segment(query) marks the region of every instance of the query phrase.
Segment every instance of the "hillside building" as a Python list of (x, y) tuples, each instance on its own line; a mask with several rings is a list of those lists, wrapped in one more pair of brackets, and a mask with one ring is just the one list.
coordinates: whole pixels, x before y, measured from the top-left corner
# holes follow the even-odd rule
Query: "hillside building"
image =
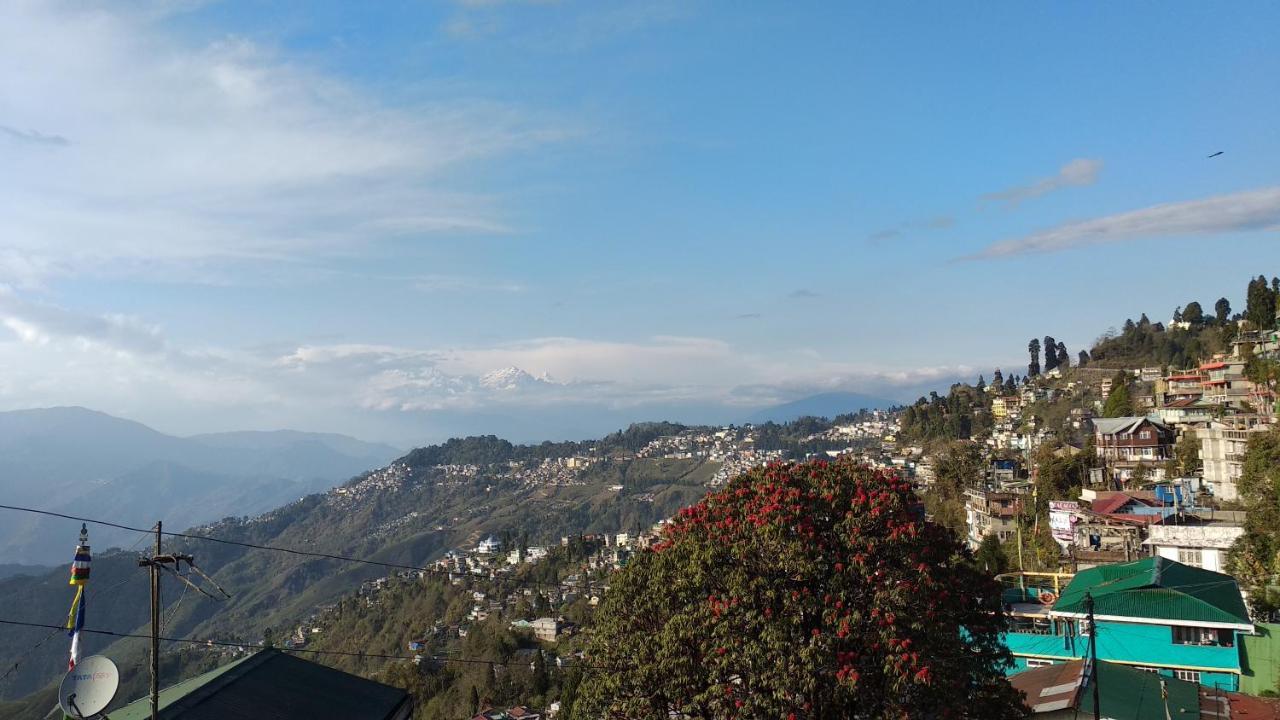
[[(1241, 644), (1243, 635), (1255, 632), (1236, 581), (1228, 575), (1186, 565), (1158, 556), (1126, 563), (1099, 566), (1079, 572), (1050, 606), (1014, 588), (1006, 589), (1006, 600), (1012, 609), (1010, 629), (1003, 638), (1015, 659), (1015, 670), (1083, 659), (1089, 650), (1089, 635), (1095, 636), (1097, 658), (1228, 691), (1239, 690), (1244, 666)], [(1087, 628), (1085, 601), (1086, 592), (1094, 598), (1095, 628)]]
[(1243, 473), (1244, 460), (1250, 433), (1267, 430), (1267, 426), (1262, 426), (1245, 419), (1233, 418), (1210, 423), (1209, 427), (1196, 430), (1196, 438), (1201, 442), (1200, 457), (1202, 463), (1204, 484), (1217, 499), (1224, 501), (1233, 501), (1239, 499), (1238, 483)]
[(1244, 534), (1244, 528), (1240, 525), (1221, 523), (1207, 523), (1200, 525), (1154, 525), (1149, 528), (1148, 538), (1142, 543), (1151, 549), (1152, 555), (1176, 561), (1182, 564), (1215, 572), (1225, 572), (1227, 555), (1236, 539)]
[(1095, 435), (1095, 446), (1098, 457), (1110, 467), (1114, 479), (1124, 482), (1130, 480), (1138, 466), (1143, 464), (1150, 472), (1149, 478), (1158, 479), (1163, 473), (1161, 466), (1172, 454), (1175, 437), (1173, 429), (1158, 419), (1142, 416), (1112, 418), (1097, 418), (1093, 420)]
[(967, 542), (975, 550), (988, 535), (995, 535), (1002, 543), (1014, 537), (1017, 531), (1017, 517), (1022, 505), (1022, 494), (1018, 492), (970, 489), (965, 491), (966, 501), (966, 519), (968, 531)]

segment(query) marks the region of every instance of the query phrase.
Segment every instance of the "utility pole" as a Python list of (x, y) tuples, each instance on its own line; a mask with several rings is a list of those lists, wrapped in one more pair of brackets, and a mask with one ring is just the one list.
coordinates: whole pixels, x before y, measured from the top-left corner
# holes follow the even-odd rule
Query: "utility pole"
[(161, 586), (161, 573), (165, 565), (172, 565), (175, 573), (180, 566), (180, 561), (185, 560), (190, 563), (192, 559), (191, 555), (175, 554), (163, 554), (162, 543), (162, 521), (157, 521), (154, 532), (155, 536), (154, 553), (151, 557), (138, 559), (139, 567), (147, 567), (150, 574), (151, 598), (151, 616), (150, 700), (150, 716), (152, 720), (159, 720), (158, 703), (160, 680), (159, 658), (160, 622), (162, 605)]
[(1101, 720), (1100, 699), (1100, 694), (1098, 682), (1099, 675), (1097, 662), (1096, 649), (1097, 628), (1094, 616), (1094, 600), (1091, 593), (1086, 592), (1084, 599), (1084, 607), (1086, 612), (1089, 629), (1090, 662), (1092, 691), (1094, 710), (1094, 720)]
[(159, 670), (159, 646), (161, 595), (160, 566), (159, 564), (162, 551), (162, 521), (157, 521), (155, 528), (155, 538), (154, 555), (150, 558), (138, 561), (140, 565), (148, 567), (150, 575), (151, 617), (150, 626), (151, 634), (150, 681), (150, 715), (152, 720), (158, 720)]

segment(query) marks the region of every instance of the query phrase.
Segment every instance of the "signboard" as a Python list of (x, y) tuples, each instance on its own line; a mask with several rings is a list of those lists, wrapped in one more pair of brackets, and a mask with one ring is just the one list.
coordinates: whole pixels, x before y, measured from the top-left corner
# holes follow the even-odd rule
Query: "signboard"
[(115, 696), (119, 685), (119, 671), (111, 660), (103, 656), (95, 655), (82, 660), (64, 676), (59, 689), (59, 704), (64, 714), (72, 718), (88, 718), (96, 715), (106, 709)]
[(1064, 547), (1070, 545), (1074, 540), (1074, 525), (1077, 520), (1078, 503), (1074, 501), (1067, 501), (1051, 500), (1049, 504), (1049, 526), (1054, 540)]

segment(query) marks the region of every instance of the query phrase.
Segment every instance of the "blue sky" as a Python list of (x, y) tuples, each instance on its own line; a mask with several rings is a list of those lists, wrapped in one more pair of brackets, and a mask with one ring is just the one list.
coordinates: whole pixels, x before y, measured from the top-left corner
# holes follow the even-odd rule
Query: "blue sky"
[(731, 421), (765, 405), (836, 389), (900, 399), (999, 366), (1022, 367), (1027, 337), (1052, 334), (1077, 351), (1104, 330), (1144, 311), (1164, 320), (1178, 304), (1241, 298), (1248, 275), (1280, 273), (1280, 137), (1277, 133), (1280, 7), (1265, 3), (1136, 5), (1108, 3), (626, 3), (477, 0), (453, 3), (159, 2), (139, 5), (17, 2), (0, 11), (0, 161), (0, 208), (8, 218), (0, 240), (0, 408), (82, 403), (178, 432), (277, 427), (338, 431), (406, 444), (485, 429), (524, 439), (592, 434), (636, 418)]

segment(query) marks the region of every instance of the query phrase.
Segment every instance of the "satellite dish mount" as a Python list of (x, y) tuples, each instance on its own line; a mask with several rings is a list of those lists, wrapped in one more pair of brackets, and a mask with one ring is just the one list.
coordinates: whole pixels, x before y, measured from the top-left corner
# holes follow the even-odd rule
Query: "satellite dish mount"
[(59, 687), (59, 706), (66, 715), (77, 720), (88, 720), (92, 718), (107, 718), (102, 713), (114, 699), (119, 687), (119, 671), (115, 664), (104, 656), (96, 655), (85, 658), (65, 675)]

